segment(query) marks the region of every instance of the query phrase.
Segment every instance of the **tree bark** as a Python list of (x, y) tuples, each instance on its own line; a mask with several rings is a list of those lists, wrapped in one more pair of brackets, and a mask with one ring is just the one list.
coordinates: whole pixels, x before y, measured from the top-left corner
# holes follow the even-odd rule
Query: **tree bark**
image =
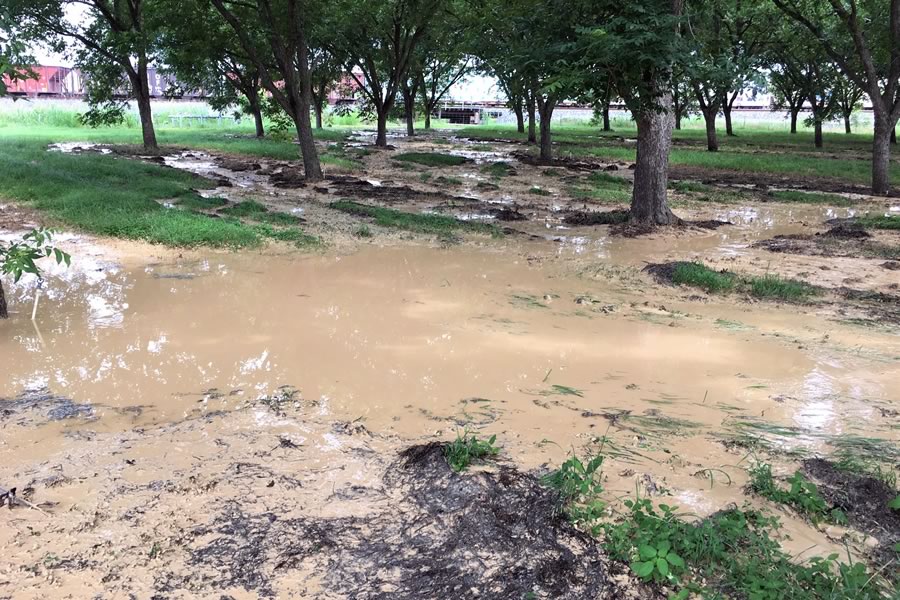
[(527, 103), (528, 121), (528, 144), (534, 144), (537, 142), (536, 129), (536, 111), (535, 100), (533, 97), (528, 99)]
[(516, 116), (517, 125), (517, 129), (518, 133), (525, 133), (525, 126), (523, 104), (521, 98), (517, 98), (513, 103), (513, 109)]
[(540, 157), (541, 161), (546, 162), (552, 161), (552, 143), (551, 128), (552, 116), (555, 106), (555, 101), (549, 99), (539, 101), (540, 123)]
[(138, 108), (141, 123), (143, 144), (145, 149), (152, 150), (158, 150), (158, 145), (153, 122), (149, 86), (146, 57), (141, 57), (139, 61), (138, 67), (136, 72), (137, 78), (131, 77), (131, 81)]
[(375, 145), (378, 147), (387, 147), (387, 110), (386, 108), (378, 112), (377, 119), (377, 133)]
[(890, 190), (889, 179), (890, 153), (890, 139), (893, 128), (887, 116), (877, 111), (875, 115), (875, 125), (873, 147), (873, 159), (872, 194), (878, 196), (887, 196)]
[(315, 101), (315, 108), (314, 106), (315, 114), (315, 123), (316, 129), (323, 129), (323, 107), (321, 103)]
[(671, 225), (680, 221), (667, 206), (667, 193), (669, 154), (671, 147), (673, 122), (671, 93), (667, 91), (659, 99), (660, 110), (647, 109), (636, 115), (638, 132), (636, 165), (631, 210), (631, 220), (636, 223), (652, 225)]
[(800, 109), (799, 107), (795, 108), (792, 107), (790, 110), (790, 134), (796, 134), (797, 132), (798, 118)]
[(603, 131), (608, 132), (612, 131), (611, 125), (610, 114), (610, 107), (608, 103), (603, 105), (602, 112), (603, 127)]
[(410, 105), (405, 105), (405, 117), (407, 129), (407, 136), (411, 137), (415, 136), (415, 120), (414, 107)]
[(718, 113), (717, 107), (712, 107), (702, 111), (705, 121), (707, 141), (707, 149), (711, 152), (717, 152), (719, 148), (717, 139), (716, 122), (717, 113)]
[(681, 130), (682, 126), (682, 115), (678, 112), (676, 113), (675, 114), (675, 129), (677, 130)]
[(890, 134), (890, 144), (893, 145), (897, 145), (897, 141), (896, 128), (892, 128)]
[(736, 92), (729, 101), (728, 93), (726, 91), (721, 101), (723, 114), (725, 119), (726, 131), (726, 136), (733, 137), (735, 136), (732, 121), (732, 111), (733, 103), (737, 96)]
[(8, 310), (4, 290), (1, 281), (0, 284), (0, 319), (8, 319)]
[(823, 134), (822, 123), (820, 119), (815, 119), (814, 130), (815, 147), (820, 149), (824, 147), (823, 138)]
[(845, 133), (847, 134), (851, 134), (852, 133), (851, 122), (851, 114), (849, 113), (845, 113), (844, 116)]
[(431, 111), (427, 110), (426, 110), (424, 123), (424, 127), (427, 131), (431, 129)]

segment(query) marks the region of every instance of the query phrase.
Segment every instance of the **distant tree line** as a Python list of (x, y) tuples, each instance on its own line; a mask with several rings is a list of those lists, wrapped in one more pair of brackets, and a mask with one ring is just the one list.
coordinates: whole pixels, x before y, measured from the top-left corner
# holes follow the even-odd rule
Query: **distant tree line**
[[(552, 117), (560, 103), (573, 100), (594, 105), (605, 129), (611, 129), (609, 110), (613, 101), (625, 104), (639, 130), (631, 219), (640, 224), (663, 225), (677, 222), (666, 197), (672, 130), (692, 113), (705, 119), (708, 150), (719, 150), (717, 117), (724, 116), (725, 136), (733, 136), (732, 109), (743, 91), (767, 88), (790, 117), (792, 133), (804, 107), (818, 147), (823, 145), (823, 123), (842, 118), (849, 134), (852, 114), (867, 95), (874, 112), (872, 192), (888, 194), (891, 137), (900, 115), (900, 0), (468, 0), (4, 0), (0, 24), (0, 74), (25, 78), (21, 58), (27, 44), (39, 41), (71, 56), (89, 75), (87, 123), (94, 125), (121, 120), (125, 105), (114, 92), (126, 86), (139, 110), (145, 147), (157, 148), (145, 73), (150, 63), (162, 66), (186, 86), (210, 91), (216, 108), (239, 104), (255, 119), (258, 136), (264, 135), (264, 115), (277, 112), (295, 131), (308, 180), (323, 178), (312, 129), (322, 126), (323, 108), (332, 89), (351, 80), (377, 126), (376, 145), (387, 146), (387, 121), (401, 114), (412, 137), (417, 110), (425, 116), (425, 128), (430, 127), (430, 116), (455, 82), (474, 72), (493, 75), (516, 116), (517, 128), (539, 147), (541, 161), (553, 160)], [(87, 9), (85, 19), (71, 19), (71, 8)]]

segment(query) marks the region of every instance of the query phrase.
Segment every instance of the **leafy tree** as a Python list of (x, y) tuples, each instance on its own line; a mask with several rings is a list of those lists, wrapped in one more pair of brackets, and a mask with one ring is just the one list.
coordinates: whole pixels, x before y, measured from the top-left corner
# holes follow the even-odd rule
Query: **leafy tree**
[(329, 93), (340, 85), (343, 74), (342, 66), (335, 56), (328, 50), (324, 41), (315, 43), (311, 51), (311, 58), (310, 62), (312, 85), (312, 97), (317, 129), (322, 129), (324, 109), (328, 102)]
[(889, 176), (890, 166), (890, 136), (900, 118), (900, 0), (772, 0), (784, 13), (808, 30), (812, 38), (839, 67), (845, 76), (866, 91), (872, 103), (875, 121), (872, 166), (872, 193), (878, 195), (887, 195), (890, 190)]
[(375, 113), (377, 120), (376, 146), (387, 147), (387, 121), (406, 78), (417, 48), (436, 19), (444, 18), (444, 0), (335, 0), (329, 10), (329, 15), (325, 29), (330, 40), (329, 48), (342, 63)]
[[(70, 255), (52, 245), (52, 239), (53, 231), (46, 229), (34, 229), (28, 233), (19, 241), (8, 243), (0, 242), (0, 274), (11, 276), (16, 283), (24, 274), (29, 273), (41, 277), (41, 271), (36, 262), (42, 258), (53, 256), (57, 263), (64, 263), (68, 266), (71, 261)], [(8, 319), (8, 312), (4, 289), (0, 280), (0, 319)]]
[(458, 17), (458, 12), (466, 9), (462, 6), (454, 6), (448, 17), (433, 28), (423, 47), (423, 55), (418, 71), (420, 97), (425, 116), (425, 129), (431, 129), (431, 116), (450, 89), (468, 75), (474, 71), (476, 60), (469, 54), (470, 38), (477, 33), (466, 29)]
[(27, 52), (25, 43), (14, 35), (14, 21), (8, 9), (0, 8), (0, 98), (8, 94), (7, 81), (14, 83), (31, 78), (35, 76), (28, 66), (33, 61)]
[(259, 71), (236, 40), (231, 29), (212, 6), (205, 2), (166, 2), (154, 17), (159, 22), (160, 40), (160, 56), (166, 71), (174, 75), (182, 89), (176, 91), (203, 91), (209, 95), (208, 101), (212, 108), (221, 111), (238, 104), (244, 112), (254, 117), (257, 137), (264, 137), (265, 133), (262, 111), (263, 102)]
[[(144, 147), (151, 150), (158, 148), (152, 117), (148, 76), (148, 68), (154, 57), (155, 32), (148, 26), (148, 17), (156, 8), (157, 0), (7, 0), (8, 10), (24, 39), (47, 44), (56, 51), (74, 51), (75, 62), (87, 76), (86, 89), (90, 109), (82, 118), (90, 126), (122, 122), (128, 103), (120, 98), (123, 90), (136, 101), (140, 117)], [(66, 13), (70, 10), (86, 9), (85, 19), (73, 19)]]
[(592, 11), (591, 25), (581, 42), (582, 66), (587, 69), (605, 71), (612, 81), (617, 93), (634, 116), (638, 130), (637, 156), (630, 216), (632, 222), (643, 225), (669, 225), (680, 221), (669, 208), (667, 202), (668, 169), (673, 127), (672, 79), (673, 65), (684, 60), (686, 52), (680, 33), (683, 4), (681, 0), (649, 0), (638, 3), (624, 3), (613, 0), (598, 0), (589, 3)]
[(236, 38), (237, 43), (246, 55), (248, 62), (256, 67), (261, 83), (272, 99), (291, 118), (297, 133), (306, 178), (311, 181), (321, 180), (323, 175), (312, 131), (310, 111), (312, 104), (312, 86), (310, 64), (309, 25), (321, 17), (314, 11), (321, 6), (300, 0), (210, 0)]
[(768, 85), (773, 97), (773, 103), (772, 108), (776, 110), (788, 110), (790, 117), (790, 134), (796, 134), (799, 114), (803, 107), (807, 94), (803, 82), (802, 74), (794, 69), (795, 63), (788, 57), (781, 57), (773, 61), (768, 67)]
[(834, 79), (834, 91), (837, 107), (844, 122), (846, 135), (852, 133), (851, 121), (852, 113), (862, 108), (862, 102), (865, 92), (852, 80), (841, 74)]
[(682, 129), (682, 120), (699, 111), (695, 93), (692, 89), (690, 79), (688, 78), (682, 65), (675, 65), (673, 68), (672, 83), (673, 109), (676, 130)]

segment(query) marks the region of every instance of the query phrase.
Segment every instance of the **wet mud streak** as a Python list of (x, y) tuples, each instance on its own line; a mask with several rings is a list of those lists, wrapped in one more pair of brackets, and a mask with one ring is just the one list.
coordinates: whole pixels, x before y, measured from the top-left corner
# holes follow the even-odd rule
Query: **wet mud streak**
[(279, 519), (274, 513), (248, 514), (236, 503), (229, 504), (210, 526), (193, 531), (195, 536), (215, 539), (192, 550), (190, 563), (212, 574), (207, 584), (223, 589), (239, 586), (264, 596), (275, 596), (268, 574), (296, 567), (324, 573), (323, 588), (345, 597), (390, 600), (545, 597), (575, 600), (616, 597), (607, 578), (605, 561), (597, 543), (570, 525), (561, 513), (557, 494), (541, 486), (534, 477), (503, 465), (496, 470), (458, 475), (445, 462), (443, 444), (433, 443), (407, 448), (387, 470), (383, 479), (384, 509), (364, 517), (322, 519), (314, 518)]

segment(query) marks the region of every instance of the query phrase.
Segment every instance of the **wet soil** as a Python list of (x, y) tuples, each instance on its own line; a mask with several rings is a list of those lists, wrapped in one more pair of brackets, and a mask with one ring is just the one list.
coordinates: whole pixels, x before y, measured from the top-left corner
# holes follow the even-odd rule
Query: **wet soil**
[(683, 165), (673, 165), (670, 169), (670, 177), (674, 180), (686, 180), (699, 181), (705, 184), (750, 187), (765, 191), (770, 188), (803, 190), (833, 193), (867, 194), (871, 191), (867, 186), (860, 184), (850, 184), (835, 178), (799, 176), (795, 174), (785, 175), (772, 173), (756, 172), (752, 173)]
[(825, 232), (813, 234), (790, 234), (756, 242), (754, 247), (777, 253), (800, 254), (813, 256), (896, 259), (900, 259), (900, 236), (895, 233), (881, 232), (876, 236), (860, 228), (843, 224), (839, 224)]
[[(743, 493), (747, 447), (789, 473), (802, 455), (830, 453), (860, 438), (875, 440), (871, 455), (896, 462), (900, 433), (895, 425), (899, 346), (889, 318), (871, 318), (872, 306), (894, 308), (896, 276), (881, 258), (774, 253), (753, 244), (782, 235), (813, 235), (825, 220), (852, 216), (852, 208), (776, 204), (684, 202), (675, 211), (687, 221), (733, 226), (668, 228), (635, 238), (611, 236), (609, 228), (564, 222), (573, 212), (590, 213), (565, 176), (512, 158), (516, 145), (459, 143), (450, 137), (424, 136), (415, 140), (391, 138), (398, 150), (458, 152), (475, 161), (458, 167), (397, 169), (388, 150), (361, 157), (362, 171), (334, 172), (316, 186), (278, 187), (276, 173), (296, 172), (296, 163), (249, 158), (232, 170), (212, 154), (190, 151), (163, 160), (221, 184), (203, 193), (236, 202), (250, 198), (305, 219), (303, 229), (324, 239), (325, 248), (311, 254), (275, 245), (260, 252), (170, 251), (145, 247), (124, 254), (108, 250), (115, 243), (72, 237), (62, 239), (75, 258), (71, 271), (51, 267), (37, 324), (26, 319), (36, 282), (27, 278), (9, 291), (14, 319), (0, 325), (0, 397), (9, 414), (0, 419), (0, 486), (24, 489), (49, 515), (17, 506), (0, 529), (0, 597), (194, 596), (341, 598), (370, 581), (366, 597), (466, 596), (449, 582), (517, 593), (532, 584), (547, 598), (577, 580), (603, 595), (613, 589), (591, 542), (549, 516), (550, 498), (528, 474), (560, 465), (570, 451), (607, 453), (603, 485), (612, 498), (640, 491), (701, 517), (747, 500)], [(698, 259), (715, 268), (761, 275), (772, 271), (830, 289), (843, 301), (804, 306), (759, 303), (660, 285), (642, 267)], [(502, 239), (470, 234), (449, 248), (433, 237), (371, 226), (371, 239), (353, 235), (363, 221), (326, 207), (340, 196), (412, 212), (439, 212), (463, 219), (514, 220), (515, 234)], [(460, 477), (448, 472), (433, 448), (467, 426), (483, 435), (497, 434), (504, 462)], [(840, 539), (787, 515), (784, 548), (801, 557), (863, 551), (857, 538)], [(469, 551), (446, 534), (482, 544), (481, 527), (496, 533), (499, 551)], [(508, 176), (492, 177), (482, 166), (509, 161)], [(410, 464), (396, 457), (412, 444), (424, 453)], [(509, 540), (520, 533), (535, 542), (533, 555)], [(70, 418), (49, 419), (56, 402)], [(880, 241), (876, 240), (835, 237), (841, 244)], [(21, 398), (52, 398), (25, 408)], [(552, 541), (530, 525), (551, 527)], [(427, 567), (432, 578), (410, 577)]]

